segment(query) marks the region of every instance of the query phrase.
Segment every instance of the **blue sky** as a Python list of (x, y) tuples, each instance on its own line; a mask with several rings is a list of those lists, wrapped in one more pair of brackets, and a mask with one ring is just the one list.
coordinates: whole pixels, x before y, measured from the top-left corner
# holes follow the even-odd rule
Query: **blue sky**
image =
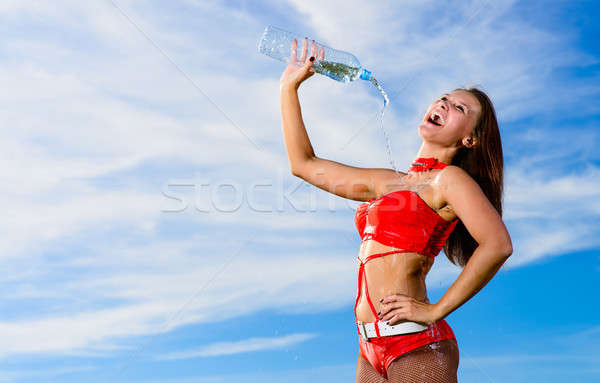
[[(446, 318), (457, 337), (460, 350), (460, 382), (595, 382), (600, 380), (600, 358), (596, 349), (600, 336), (597, 284), (600, 280), (600, 164), (598, 126), (600, 119), (600, 60), (598, 4), (591, 1), (414, 1), (371, 3), (352, 1), (255, 1), (182, 0), (174, 2), (112, 0), (87, 2), (8, 1), (0, 3), (0, 113), (3, 141), (1, 194), (6, 219), (1, 222), (0, 382), (258, 382), (353, 381), (358, 351), (353, 312), (359, 239), (352, 218), (357, 203), (330, 195), (290, 175), (281, 134), (278, 81), (284, 65), (257, 52), (257, 42), (270, 23), (353, 53), (378, 79), (391, 97), (384, 121), (391, 138), (394, 161), (405, 170), (420, 146), (417, 124), (432, 99), (459, 86), (479, 85), (490, 94), (498, 113), (505, 157), (504, 219), (513, 239), (514, 254), (484, 289)], [(368, 82), (342, 84), (316, 74), (300, 87), (303, 116), (317, 155), (356, 166), (379, 167), (389, 164), (381, 131), (373, 118), (383, 101)], [(461, 272), (440, 253), (427, 279), (429, 299), (436, 303)]]

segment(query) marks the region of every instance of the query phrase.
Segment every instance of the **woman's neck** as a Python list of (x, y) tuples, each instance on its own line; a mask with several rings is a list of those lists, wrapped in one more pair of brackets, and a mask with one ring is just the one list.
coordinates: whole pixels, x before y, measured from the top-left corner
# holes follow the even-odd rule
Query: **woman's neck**
[(431, 157), (436, 158), (438, 161), (450, 165), (455, 153), (455, 150), (451, 148), (435, 146), (424, 141), (419, 150), (413, 159), (420, 158), (427, 158)]

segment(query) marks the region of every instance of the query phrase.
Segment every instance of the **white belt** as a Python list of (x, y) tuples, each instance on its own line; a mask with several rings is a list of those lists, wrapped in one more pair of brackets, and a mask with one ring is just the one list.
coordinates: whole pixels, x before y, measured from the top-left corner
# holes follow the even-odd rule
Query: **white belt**
[[(419, 332), (428, 329), (428, 326), (423, 325), (415, 322), (409, 321), (402, 322), (392, 326), (383, 321), (379, 321), (378, 325), (380, 336), (389, 336), (402, 334)], [(362, 338), (368, 341), (371, 338), (377, 337), (375, 327), (375, 323), (371, 322), (367, 322), (357, 321), (359, 331)]]

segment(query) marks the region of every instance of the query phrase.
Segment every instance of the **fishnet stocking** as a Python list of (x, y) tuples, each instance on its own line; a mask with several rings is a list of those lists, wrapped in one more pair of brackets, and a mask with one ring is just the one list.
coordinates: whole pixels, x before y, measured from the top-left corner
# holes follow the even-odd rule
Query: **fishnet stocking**
[(459, 352), (457, 344), (454, 339), (447, 339), (442, 341), (429, 344), (406, 353), (394, 360), (390, 365), (387, 372), (389, 379), (384, 379), (373, 367), (366, 359), (359, 355), (357, 366), (356, 383), (457, 383), (457, 372), (459, 361)]

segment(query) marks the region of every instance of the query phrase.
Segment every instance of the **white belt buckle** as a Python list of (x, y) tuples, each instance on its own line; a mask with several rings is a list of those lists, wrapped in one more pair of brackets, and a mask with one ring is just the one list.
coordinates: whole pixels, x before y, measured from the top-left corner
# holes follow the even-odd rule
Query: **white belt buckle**
[(358, 321), (358, 326), (361, 337), (366, 341), (369, 341), (369, 339), (367, 335), (366, 326), (365, 328), (365, 323), (361, 321)]

